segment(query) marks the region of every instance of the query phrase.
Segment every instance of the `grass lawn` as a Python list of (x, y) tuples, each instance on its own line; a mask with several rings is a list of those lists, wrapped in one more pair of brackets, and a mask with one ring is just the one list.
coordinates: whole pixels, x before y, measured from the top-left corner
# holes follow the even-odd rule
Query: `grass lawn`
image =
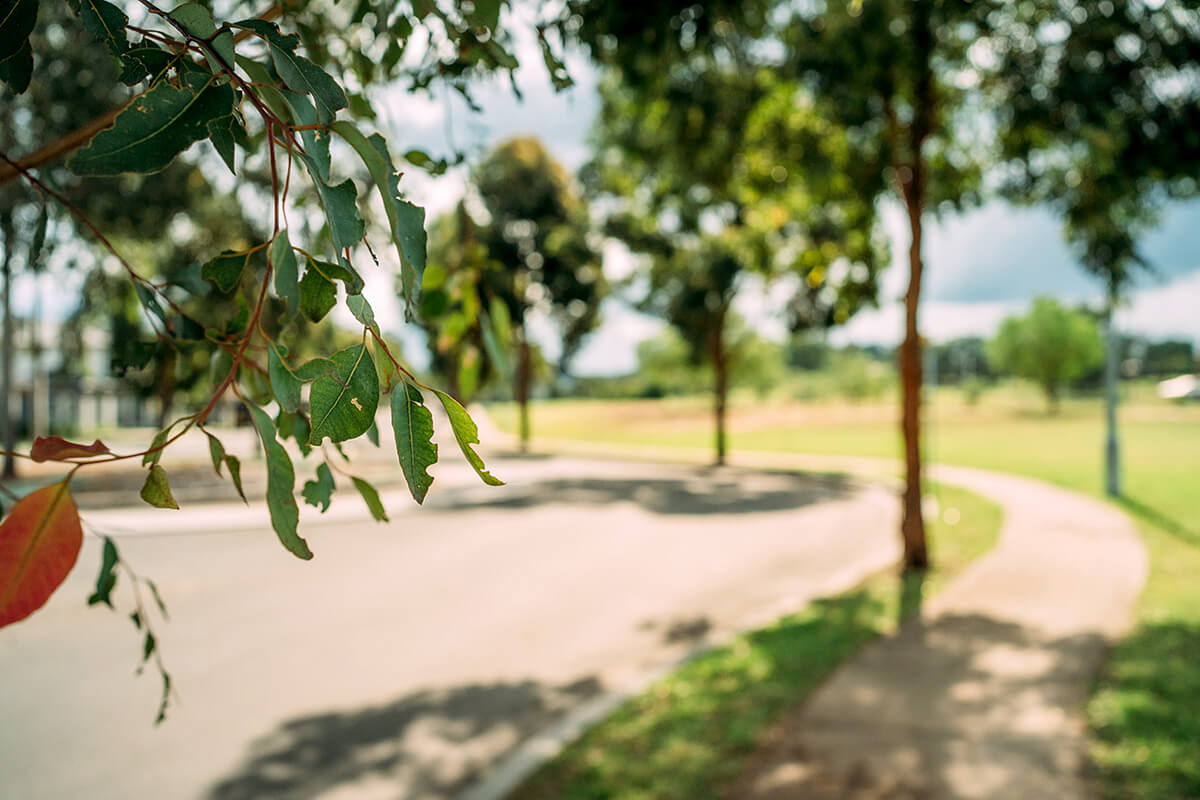
[[(1136, 628), (1114, 652), (1088, 706), (1094, 760), (1105, 797), (1173, 800), (1200, 796), (1200, 408), (1159, 404), (1141, 394), (1121, 411), (1125, 499), (1120, 504), (1135, 518), (1151, 557), (1151, 576), (1138, 605)], [(937, 394), (927, 421), (927, 452), (930, 460), (1022, 474), (1101, 497), (1103, 417), (1097, 400), (1067, 401), (1058, 417), (1045, 416), (1036, 395), (1008, 390), (986, 394), (978, 406), (965, 406), (953, 392)], [(743, 398), (735, 405), (730, 422), (732, 449), (822, 454), (897, 457), (900, 451), (896, 408), (883, 403), (854, 405), (761, 403)], [(706, 447), (711, 443), (708, 398), (682, 398), (657, 401), (556, 401), (539, 404), (532, 412), (535, 436), (670, 446)], [(511, 430), (511, 409), (502, 405), (490, 410), (498, 425)], [(931, 532), (935, 553), (942, 555), (947, 546), (937, 530)]]
[(895, 573), (877, 574), (856, 590), (818, 601), (804, 610), (701, 655), (626, 704), (538, 772), (510, 797), (521, 800), (680, 799), (719, 796), (740, 774), (744, 759), (754, 751), (763, 734), (858, 648), (918, 608), (921, 597), (934, 594), (947, 579), (996, 542), (1002, 513), (996, 505), (961, 489), (946, 486), (938, 492), (942, 506), (957, 508), (961, 517), (954, 527), (938, 521), (933, 527), (941, 543), (941, 564), (920, 583), (913, 579), (904, 584)]

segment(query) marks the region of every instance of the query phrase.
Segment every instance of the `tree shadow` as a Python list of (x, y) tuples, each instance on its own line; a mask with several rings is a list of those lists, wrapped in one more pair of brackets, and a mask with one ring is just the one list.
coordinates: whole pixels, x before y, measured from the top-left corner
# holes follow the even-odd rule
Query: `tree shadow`
[(899, 583), (898, 622), (903, 622), (910, 619), (917, 620), (923, 606), (925, 584), (928, 576), (927, 570), (907, 570), (901, 573)]
[(600, 692), (601, 684), (591, 677), (556, 688), (531, 681), (473, 684), (447, 689), (423, 689), (384, 705), (308, 715), (289, 720), (251, 744), (245, 762), (209, 790), (207, 800), (257, 800), (261, 798), (300, 800), (320, 797), (335, 790), (358, 791), (369, 784), (384, 783), (393, 797), (451, 797), (471, 782), (502, 753), (550, 723), (567, 709)]
[(549, 762), (511, 796), (510, 800), (553, 800), (557, 798), (705, 798), (724, 797), (770, 726), (825, 679), (866, 642), (878, 635), (886, 621), (881, 598), (861, 589), (814, 601), (805, 609), (692, 658), (675, 673), (628, 702), (569, 751), (571, 756)]
[(620, 478), (586, 477), (554, 478), (491, 489), (485, 494), (469, 490), (443, 493), (435, 502), (427, 505), (442, 510), (523, 510), (551, 504), (568, 504), (580, 506), (605, 506), (621, 502), (633, 502), (651, 513), (665, 515), (743, 514), (791, 510), (849, 496), (853, 488), (846, 476), (813, 476), (794, 473), (740, 473), (735, 477), (719, 471), (696, 469), (683, 478)]
[(1115, 499), (1117, 503), (1131, 514), (1162, 529), (1179, 540), (1194, 547), (1200, 547), (1200, 531), (1192, 530), (1179, 521), (1148, 505), (1134, 498), (1125, 495)]
[(1027, 628), (981, 615), (946, 615), (916, 626), (903, 626), (895, 635), (872, 643), (835, 675), (828, 689), (797, 711), (783, 727), (787, 731), (760, 753), (732, 796), (762, 800), (803, 797), (818, 800), (851, 797), (892, 798), (967, 798), (1060, 797), (1086, 766), (1081, 760), (1086, 744), (1067, 712), (1082, 707), (1108, 645), (1102, 636), (1087, 634), (1048, 639)]

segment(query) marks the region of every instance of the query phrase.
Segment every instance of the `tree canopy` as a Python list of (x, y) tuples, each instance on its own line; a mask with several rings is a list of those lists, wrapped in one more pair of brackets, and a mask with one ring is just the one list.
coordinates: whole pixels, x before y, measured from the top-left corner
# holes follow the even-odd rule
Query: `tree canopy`
[(1098, 366), (1102, 360), (1103, 349), (1095, 321), (1088, 314), (1067, 309), (1053, 299), (1043, 297), (1035, 300), (1027, 315), (1007, 317), (988, 346), (988, 358), (996, 367), (1035, 382), (1044, 393), (1050, 412), (1057, 411), (1063, 387)]

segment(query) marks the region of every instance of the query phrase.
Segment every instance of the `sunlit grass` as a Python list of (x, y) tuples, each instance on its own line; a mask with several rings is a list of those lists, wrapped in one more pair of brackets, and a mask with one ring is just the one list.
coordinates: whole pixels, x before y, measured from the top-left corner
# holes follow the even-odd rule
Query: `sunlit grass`
[[(1158, 404), (1143, 385), (1128, 393), (1136, 401), (1122, 408), (1121, 425), (1125, 499), (1120, 505), (1136, 520), (1151, 557), (1151, 574), (1138, 606), (1136, 627), (1114, 652), (1087, 708), (1093, 733), (1093, 756), (1105, 797), (1172, 800), (1200, 796), (1200, 588), (1200, 407)], [(966, 405), (959, 392), (941, 390), (926, 420), (928, 459), (1021, 474), (1103, 497), (1103, 420), (1098, 400), (1068, 400), (1059, 416), (1046, 416), (1036, 394), (1017, 387), (987, 392), (977, 406)], [(895, 406), (876, 402), (862, 405), (760, 403), (743, 396), (736, 405), (730, 425), (732, 449), (897, 458), (900, 444)], [(547, 437), (666, 446), (708, 447), (711, 423), (705, 398), (685, 398), (666, 401), (601, 402), (568, 401), (540, 404), (534, 414), (534, 431)], [(502, 406), (492, 415), (502, 427), (507, 421)], [(933, 545), (943, 557), (944, 545), (933, 532)]]
[(941, 565), (924, 580), (903, 581), (893, 572), (873, 576), (859, 588), (818, 602), (765, 628), (744, 635), (697, 658), (626, 704), (535, 774), (512, 797), (521, 800), (601, 800), (652, 800), (717, 797), (739, 776), (746, 757), (754, 751), (764, 734), (835, 669), (869, 640), (894, 628), (898, 619), (915, 612), (922, 596), (934, 594), (947, 580), (995, 543), (1002, 519), (999, 507), (964, 490), (944, 486), (938, 492), (943, 508), (955, 508), (961, 516), (956, 525), (933, 523), (940, 542)]

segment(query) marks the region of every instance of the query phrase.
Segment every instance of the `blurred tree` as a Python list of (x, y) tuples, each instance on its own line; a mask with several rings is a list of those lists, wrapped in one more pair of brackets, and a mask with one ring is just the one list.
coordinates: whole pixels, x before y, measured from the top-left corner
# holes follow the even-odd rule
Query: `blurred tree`
[(995, 33), (992, 13), (1006, 4), (993, 0), (916, 0), (830, 0), (824, 3), (789, 6), (780, 13), (787, 17), (781, 34), (786, 50), (784, 72), (820, 101), (826, 118), (841, 129), (866, 152), (876, 153), (884, 180), (878, 184), (880, 194), (890, 185), (906, 210), (910, 229), (909, 284), (905, 299), (905, 335), (900, 350), (902, 425), (906, 469), (902, 531), (905, 568), (924, 568), (929, 560), (922, 511), (920, 394), (922, 379), (921, 338), (917, 322), (923, 276), (923, 219), (929, 208), (948, 212), (976, 202), (985, 157), (980, 114), (971, 115), (972, 93), (978, 82), (979, 61), (986, 56)]
[(991, 366), (988, 360), (986, 341), (979, 337), (961, 337), (931, 347), (939, 384), (956, 384), (974, 378), (992, 378)]
[(1013, 198), (1048, 204), (1063, 216), (1067, 241), (1073, 245), (1084, 268), (1105, 282), (1106, 490), (1111, 496), (1121, 493), (1116, 413), (1119, 342), (1113, 312), (1139, 269), (1151, 267), (1137, 248), (1139, 238), (1157, 223), (1162, 206), (1169, 198), (1195, 195), (1200, 177), (1200, 83), (1193, 74), (1200, 51), (1200, 25), (1196, 25), (1196, 4), (1190, 0), (1070, 0), (1013, 4), (1006, 13), (1013, 15), (1012, 35), (991, 54), (1001, 64), (994, 82), (1003, 153), (1012, 163), (1008, 189)]
[[(504, 141), (486, 156), (470, 177), (488, 217), (486, 224), (476, 222), (461, 202), (453, 218), (437, 222), (432, 246), (434, 273), (426, 276), (422, 306), (435, 367), (469, 396), (492, 373), (509, 379), (520, 410), (520, 446), (527, 450), (530, 436), (529, 401), (539, 358), (528, 328), (536, 315), (548, 318), (558, 330), (562, 348), (556, 367), (558, 380), (563, 379), (586, 336), (599, 324), (599, 306), (608, 292), (597, 248), (593, 246), (588, 210), (566, 171), (547, 152), (537, 139), (525, 137)], [(492, 365), (484, 367), (486, 352)]]
[(1164, 377), (1193, 372), (1196, 367), (1196, 355), (1193, 342), (1184, 340), (1165, 340), (1156, 342), (1147, 342), (1142, 357), (1142, 374)]
[[(601, 89), (602, 107), (595, 135), (597, 156), (586, 172), (592, 190), (608, 197), (608, 232), (648, 259), (641, 307), (668, 320), (692, 346), (695, 363), (712, 366), (716, 462), (726, 458), (725, 420), (731, 371), (738, 357), (729, 330), (731, 304), (748, 274), (769, 280), (789, 275), (798, 288), (791, 309), (796, 328), (844, 322), (859, 306), (874, 300), (877, 265), (883, 262), (871, 192), (856, 182), (878, 181), (879, 170), (840, 132), (823, 123), (817, 104), (774, 76), (772, 58), (759, 37), (765, 29), (765, 7), (753, 4), (663, 7), (649, 16), (666, 15), (664, 29), (656, 31), (633, 10), (588, 7), (580, 33), (607, 70)], [(645, 35), (630, 36), (630, 30), (646, 23)]]
[[(633, 391), (639, 396), (650, 397), (701, 393), (712, 386), (712, 368), (706, 364), (697, 364), (694, 351), (677, 327), (667, 327), (660, 335), (641, 341), (637, 347), (637, 384)], [(762, 397), (780, 385), (786, 374), (783, 346), (758, 335), (737, 315), (733, 313), (729, 325), (730, 350), (731, 354), (729, 384), (731, 389), (746, 387)]]
[(1086, 314), (1065, 308), (1052, 298), (1035, 299), (1032, 309), (1027, 315), (1010, 317), (1004, 320), (988, 348), (989, 357), (997, 368), (1036, 382), (1045, 394), (1048, 412), (1057, 413), (1062, 387), (1101, 363), (1103, 356), (1103, 347), (1095, 322)]

